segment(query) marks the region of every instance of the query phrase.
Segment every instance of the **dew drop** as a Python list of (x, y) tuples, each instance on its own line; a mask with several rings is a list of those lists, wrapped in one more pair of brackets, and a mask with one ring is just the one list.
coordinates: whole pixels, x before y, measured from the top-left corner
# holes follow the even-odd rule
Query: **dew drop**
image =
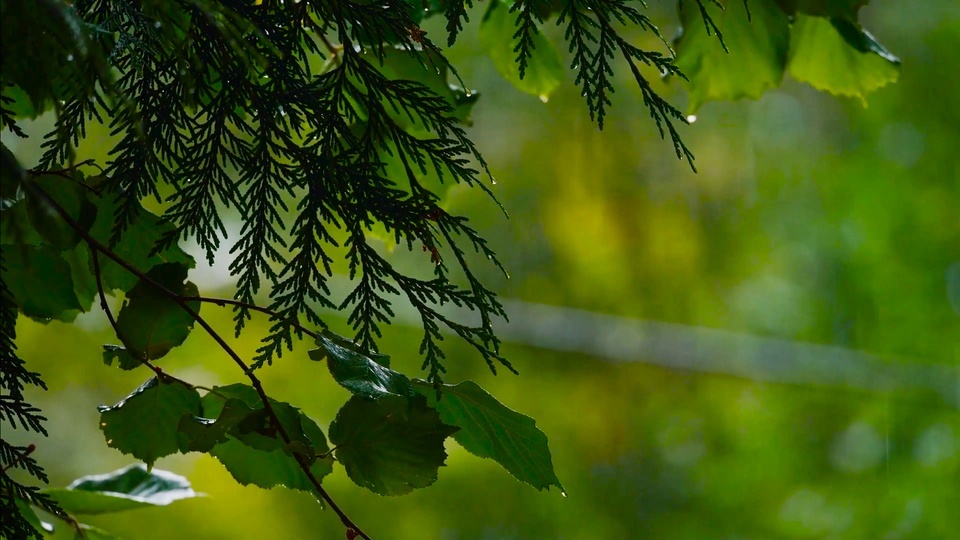
[(567, 491), (561, 491), (561, 493), (562, 497), (567, 498), (568, 496), (566, 492)]
[(539, 96), (539, 98), (542, 103), (546, 103), (549, 101), (549, 97), (547, 95), (543, 94)]
[(497, 180), (495, 178), (491, 178), (491, 184), (496, 185), (498, 184)]
[(72, 62), (74, 59), (74, 55), (72, 54), (68, 54), (67, 59), (68, 62)]
[(691, 124), (695, 123), (697, 120), (697, 116), (691, 114), (686, 117), (687, 122)]
[(109, 445), (113, 443), (113, 439), (109, 439), (107, 442), (108, 446)]
[(153, 26), (158, 29), (161, 28), (162, 24), (160, 23), (162, 22), (156, 21)]

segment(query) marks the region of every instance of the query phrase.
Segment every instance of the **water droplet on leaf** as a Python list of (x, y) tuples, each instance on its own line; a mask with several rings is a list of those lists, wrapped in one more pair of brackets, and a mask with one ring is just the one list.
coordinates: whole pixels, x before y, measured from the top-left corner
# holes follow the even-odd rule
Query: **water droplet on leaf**
[(691, 124), (695, 123), (697, 120), (697, 116), (691, 114), (686, 117), (687, 122)]

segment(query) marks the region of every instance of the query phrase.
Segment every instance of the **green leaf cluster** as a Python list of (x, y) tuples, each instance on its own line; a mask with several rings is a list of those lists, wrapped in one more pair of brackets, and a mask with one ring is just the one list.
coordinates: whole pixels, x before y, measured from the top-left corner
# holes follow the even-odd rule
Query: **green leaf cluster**
[[(760, 97), (767, 89), (778, 87), (786, 73), (819, 89), (838, 95), (856, 97), (865, 103), (867, 94), (896, 80), (899, 74), (899, 60), (879, 44), (857, 21), (858, 10), (868, 1), (860, 0), (833, 2), (813, 1), (751, 0), (747, 3), (725, 2), (681, 4), (682, 32), (675, 41), (677, 64), (686, 77), (690, 97), (687, 112), (694, 113), (706, 101)], [(711, 38), (715, 33), (723, 48), (718, 48)]]

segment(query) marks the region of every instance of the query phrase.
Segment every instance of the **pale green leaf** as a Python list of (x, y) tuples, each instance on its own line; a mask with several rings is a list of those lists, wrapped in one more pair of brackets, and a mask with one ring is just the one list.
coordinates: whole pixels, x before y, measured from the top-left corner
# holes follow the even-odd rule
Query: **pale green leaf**
[(532, 36), (533, 47), (522, 78), (517, 60), (520, 37), (516, 35), (519, 27), (516, 15), (509, 12), (512, 2), (502, 0), (493, 0), (480, 25), (479, 36), (481, 45), (493, 62), (498, 72), (518, 90), (536, 96), (545, 102), (563, 80), (564, 70), (555, 48), (542, 32), (538, 32)]
[(769, 88), (777, 87), (781, 82), (786, 64), (790, 38), (788, 18), (773, 0), (750, 0), (750, 18), (742, 2), (728, 2), (726, 9), (722, 10), (708, 4), (708, 11), (723, 35), (725, 44), (729, 52), (725, 52), (717, 40), (708, 35), (699, 10), (692, 2), (684, 3), (681, 11), (682, 33), (675, 43), (677, 57), (676, 64), (689, 79), (686, 83), (689, 93), (688, 112), (693, 113), (707, 101), (758, 98)]
[(798, 15), (794, 24), (788, 67), (790, 74), (799, 81), (808, 83), (815, 88), (837, 95), (856, 97), (865, 103), (865, 98), (869, 93), (897, 80), (899, 75), (899, 60), (885, 49), (867, 32), (854, 23), (843, 19), (831, 19)]

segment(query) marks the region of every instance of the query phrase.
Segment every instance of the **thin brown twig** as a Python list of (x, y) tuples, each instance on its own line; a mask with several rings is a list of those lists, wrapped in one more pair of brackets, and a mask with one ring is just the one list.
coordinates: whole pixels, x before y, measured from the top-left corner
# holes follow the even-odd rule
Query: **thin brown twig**
[(259, 312), (270, 316), (275, 319), (283, 321), (297, 330), (315, 339), (319, 339), (319, 333), (308, 329), (300, 324), (295, 318), (289, 319), (285, 319), (282, 315), (271, 309), (254, 304), (232, 299), (219, 298), (199, 296), (180, 296), (183, 300), (188, 302), (192, 301), (206, 303), (211, 303), (223, 307), (230, 305), (244, 308)]
[[(110, 324), (113, 329), (115, 334), (130, 355), (133, 355), (136, 351), (128, 345), (122, 334), (107, 301), (102, 282), (102, 277), (98, 251), (96, 250), (91, 250), (94, 275), (97, 286), (101, 307), (104, 311)], [(146, 358), (141, 358), (135, 357), (140, 363), (153, 371), (159, 380), (170, 380), (181, 384), (191, 389), (197, 388), (188, 382), (173, 376), (166, 373), (159, 367), (154, 365)]]
[[(203, 328), (245, 373), (258, 394), (265, 410), (275, 424), (277, 431), (286, 444), (290, 444), (292, 440), (277, 415), (258, 377), (213, 327), (190, 306), (183, 296), (173, 292), (131, 264), (94, 238), (55, 201), (39, 187), (25, 182), (24, 187), (44, 199), (81, 237), (91, 249), (93, 253), (99, 251), (129, 272), (151, 286), (174, 302)], [(319, 495), (333, 510), (346, 528), (365, 540), (372, 540), (339, 507), (310, 469), (310, 465), (304, 456), (298, 453), (293, 453), (296, 461)]]

